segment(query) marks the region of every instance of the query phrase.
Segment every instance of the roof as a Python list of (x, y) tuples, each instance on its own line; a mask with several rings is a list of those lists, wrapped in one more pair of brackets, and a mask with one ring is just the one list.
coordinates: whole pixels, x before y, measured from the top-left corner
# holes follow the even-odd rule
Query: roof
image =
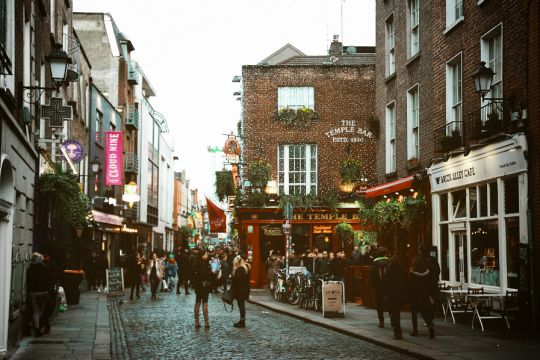
[(279, 63), (279, 65), (333, 65), (374, 65), (376, 58), (375, 53), (361, 53), (359, 54), (344, 54), (340, 57), (334, 58), (329, 55), (323, 56), (297, 56), (289, 59), (285, 61)]
[(289, 43), (286, 44), (267, 57), (258, 63), (263, 64), (274, 65), (282, 62), (296, 56), (305, 56), (307, 55)]

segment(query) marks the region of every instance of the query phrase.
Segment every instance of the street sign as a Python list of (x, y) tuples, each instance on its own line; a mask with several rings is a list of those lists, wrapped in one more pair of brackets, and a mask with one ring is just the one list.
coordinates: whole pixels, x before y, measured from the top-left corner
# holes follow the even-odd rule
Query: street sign
[(72, 106), (62, 106), (62, 98), (50, 98), (50, 105), (41, 105), (41, 116), (45, 119), (49, 119), (49, 127), (54, 128), (62, 128), (64, 120), (72, 121)]

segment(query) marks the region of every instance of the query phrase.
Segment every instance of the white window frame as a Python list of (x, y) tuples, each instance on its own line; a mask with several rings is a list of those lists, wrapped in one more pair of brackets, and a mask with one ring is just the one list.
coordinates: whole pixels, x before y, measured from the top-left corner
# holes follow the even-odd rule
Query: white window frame
[(395, 73), (396, 69), (395, 62), (395, 26), (394, 22), (393, 15), (390, 15), (385, 22), (385, 59), (386, 67), (385, 65), (386, 73), (387, 77)]
[(386, 173), (388, 174), (392, 173), (396, 171), (396, 152), (397, 154), (396, 147), (396, 102), (392, 101), (386, 105), (385, 124), (386, 139), (385, 143), (386, 163)]
[(419, 53), (420, 47), (420, 31), (419, 26), (420, 18), (419, 20), (420, 12), (420, 0), (408, 0), (407, 18), (408, 36), (408, 57), (412, 57)]
[(306, 108), (314, 110), (315, 100), (314, 87), (304, 86), (295, 86), (291, 87), (278, 87), (278, 110), (285, 108), (290, 108), (296, 110), (300, 108)]
[(446, 0), (446, 26), (447, 30), (451, 29), (456, 24), (464, 19), (463, 0)]
[[(504, 67), (503, 62), (504, 56), (503, 39), (503, 24), (501, 22), (482, 36), (480, 41), (481, 61), (485, 62), (487, 67), (491, 68), (496, 73), (493, 79), (490, 91), (486, 94), (486, 98), (503, 98), (503, 71)], [(490, 42), (496, 38), (500, 38), (500, 56), (499, 54), (500, 64), (499, 69), (494, 62), (495, 58), (491, 58), (490, 49)], [(487, 104), (487, 102), (482, 102), (482, 106)], [(493, 92), (497, 87), (498, 89)]]
[[(311, 187), (315, 185), (315, 194), (311, 195), (317, 195), (318, 189), (318, 144), (279, 144), (277, 150), (277, 157), (278, 189), (283, 187), (283, 191), (279, 190), (280, 194), (282, 193), (286, 195), (290, 195), (290, 186), (304, 186), (305, 194), (311, 194)], [(292, 146), (299, 146), (304, 145), (305, 147), (305, 183), (297, 183), (291, 184), (289, 181), (289, 148)], [(311, 153), (313, 146), (315, 149), (315, 173), (316, 183), (311, 183)], [(283, 170), (280, 170), (279, 163), (281, 159), (280, 156), (280, 147), (283, 147)], [(283, 174), (283, 182), (280, 181), (280, 174)]]
[(50, 18), (49, 16), (50, 24), (50, 29), (51, 35), (52, 33), (54, 37), (56, 34), (56, 2), (55, 0), (51, 0), (50, 3)]
[(420, 131), (419, 104), (419, 87), (417, 83), (407, 91), (407, 140), (408, 158), (409, 160), (414, 158), (419, 159), (420, 157), (420, 136), (419, 129)]
[[(462, 85), (462, 75), (463, 69), (462, 54), (461, 52), (446, 63), (446, 124), (454, 123), (451, 127), (447, 127), (447, 135), (450, 136), (452, 131), (461, 129), (463, 118), (463, 100), (462, 96), (463, 92)], [(455, 67), (459, 64), (459, 69)]]

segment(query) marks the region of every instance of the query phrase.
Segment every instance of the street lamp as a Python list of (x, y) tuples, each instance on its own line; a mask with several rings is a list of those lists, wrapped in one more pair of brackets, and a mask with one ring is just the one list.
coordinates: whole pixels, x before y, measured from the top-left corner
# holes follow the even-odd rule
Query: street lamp
[(99, 173), (101, 164), (96, 155), (95, 158), (90, 162), (91, 166), (91, 170), (94, 175), (96, 175)]
[(30, 105), (39, 101), (44, 91), (51, 90), (57, 90), (66, 80), (67, 66), (71, 63), (71, 59), (66, 52), (62, 50), (62, 45), (58, 44), (45, 58), (49, 64), (50, 71), (54, 86), (54, 87), (23, 86), (21, 91), (30, 90), (25, 96), (29, 99), (27, 100), (22, 99)]
[(479, 68), (473, 73), (473, 78), (475, 86), (475, 91), (482, 95), (482, 100), (501, 100), (492, 98), (488, 99), (485, 99), (486, 94), (490, 92), (492, 83), (493, 82), (493, 78), (495, 74), (491, 68), (484, 66), (487, 64), (483, 61), (482, 61)]

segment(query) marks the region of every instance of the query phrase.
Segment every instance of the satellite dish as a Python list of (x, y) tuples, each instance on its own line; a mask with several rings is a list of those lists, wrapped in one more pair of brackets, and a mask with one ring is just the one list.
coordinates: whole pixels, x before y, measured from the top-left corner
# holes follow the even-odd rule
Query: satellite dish
[(351, 54), (355, 54), (357, 53), (356, 48), (357, 47), (351, 46), (349, 47), (348, 47), (346, 51), (348, 55), (349, 54), (350, 55)]

